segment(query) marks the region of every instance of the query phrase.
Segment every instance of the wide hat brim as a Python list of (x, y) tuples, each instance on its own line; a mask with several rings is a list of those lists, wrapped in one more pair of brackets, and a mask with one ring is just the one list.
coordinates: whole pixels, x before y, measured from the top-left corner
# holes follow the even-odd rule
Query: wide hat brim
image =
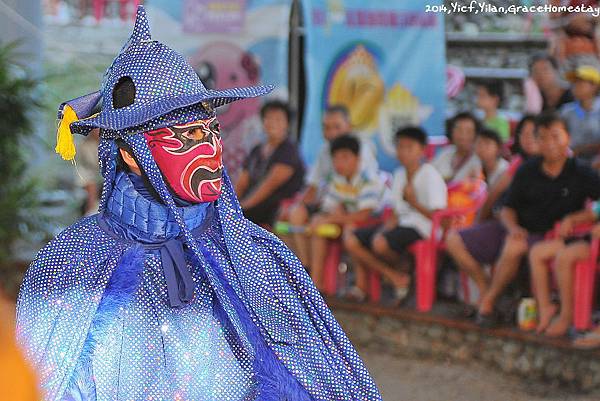
[(215, 90), (207, 90), (201, 93), (185, 94), (175, 96), (158, 98), (151, 102), (134, 104), (123, 108), (104, 110), (87, 118), (81, 119), (72, 123), (71, 128), (74, 132), (85, 135), (96, 128), (118, 132), (141, 125), (175, 110), (204, 102), (210, 102), (212, 107), (216, 108), (238, 100), (262, 96), (269, 93), (275, 88), (271, 85), (262, 85), (258, 86)]

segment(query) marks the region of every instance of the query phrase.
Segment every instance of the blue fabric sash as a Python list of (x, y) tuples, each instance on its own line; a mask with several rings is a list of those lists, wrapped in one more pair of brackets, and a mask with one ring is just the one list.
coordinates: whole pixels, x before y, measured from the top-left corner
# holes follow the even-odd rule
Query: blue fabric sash
[[(185, 306), (192, 302), (195, 287), (195, 283), (186, 263), (185, 259), (183, 237), (178, 237), (163, 242), (147, 244), (143, 244), (143, 247), (148, 250), (159, 250), (164, 275), (167, 286), (169, 305), (174, 308), (180, 308)], [(99, 213), (97, 221), (101, 229), (114, 238), (119, 240), (123, 240), (111, 228), (106, 221), (106, 217)], [(194, 235), (201, 233), (205, 227), (201, 226), (192, 231)]]
[[(172, 218), (167, 207), (151, 200), (147, 197), (131, 196), (132, 191), (140, 192), (136, 185), (136, 181), (124, 173), (119, 173), (115, 185), (115, 189), (108, 203), (108, 208), (104, 213), (98, 214), (97, 220), (100, 228), (112, 237), (121, 241), (141, 243), (146, 250), (158, 250), (167, 287), (168, 301), (169, 305), (174, 308), (182, 308), (192, 302), (195, 288), (195, 283), (186, 263), (184, 249), (184, 237), (176, 228), (175, 222)], [(184, 215), (188, 215), (188, 220), (201, 223), (191, 231), (193, 235), (197, 236), (207, 229), (213, 219), (213, 209), (212, 204), (201, 204), (185, 208)], [(130, 225), (124, 222), (129, 221), (141, 221), (147, 221), (152, 220), (151, 224), (146, 225), (146, 229), (140, 229), (139, 225)], [(165, 224), (156, 224), (156, 219), (163, 220)], [(165, 228), (151, 230), (149, 226)]]

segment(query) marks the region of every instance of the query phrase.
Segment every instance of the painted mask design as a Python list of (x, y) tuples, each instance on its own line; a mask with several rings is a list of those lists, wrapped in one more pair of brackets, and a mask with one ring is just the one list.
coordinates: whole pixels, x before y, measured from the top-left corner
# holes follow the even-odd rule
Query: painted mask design
[(219, 197), (221, 190), (223, 166), (222, 161), (222, 144), (220, 134), (219, 123), (216, 116), (208, 119), (195, 121), (185, 124), (162, 128), (144, 133), (146, 139), (152, 155), (166, 180), (175, 194), (186, 201), (197, 203), (214, 201)]

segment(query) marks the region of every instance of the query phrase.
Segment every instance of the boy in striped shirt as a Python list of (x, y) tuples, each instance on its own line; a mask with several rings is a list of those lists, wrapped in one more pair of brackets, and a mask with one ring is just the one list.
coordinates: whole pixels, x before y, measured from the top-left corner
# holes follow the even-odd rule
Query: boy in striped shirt
[[(360, 141), (351, 135), (342, 135), (331, 142), (330, 149), (334, 171), (326, 179), (326, 185), (325, 194), (319, 212), (311, 218), (309, 231), (314, 233), (317, 226), (324, 224), (336, 224), (345, 229), (369, 218), (380, 205), (384, 190), (384, 182), (378, 175), (360, 168)], [(303, 264), (309, 268), (312, 279), (319, 290), (323, 289), (322, 273), (327, 250), (327, 240), (317, 235), (297, 235), (296, 240), (305, 244), (298, 244), (306, 247), (310, 241), (310, 251), (309, 260), (302, 260)]]

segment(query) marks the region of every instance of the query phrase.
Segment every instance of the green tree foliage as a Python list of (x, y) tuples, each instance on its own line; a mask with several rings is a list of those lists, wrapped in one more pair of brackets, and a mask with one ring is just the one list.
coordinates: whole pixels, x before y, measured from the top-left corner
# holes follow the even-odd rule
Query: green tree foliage
[(16, 43), (0, 45), (0, 266), (13, 258), (12, 251), (14, 242), (22, 236), (24, 232), (33, 228), (36, 224), (36, 214), (37, 196), (35, 182), (26, 175), (27, 165), (27, 154), (22, 144), (29, 140), (33, 140), (33, 125), (31, 119), (32, 114), (38, 107), (38, 83), (16, 60)]

